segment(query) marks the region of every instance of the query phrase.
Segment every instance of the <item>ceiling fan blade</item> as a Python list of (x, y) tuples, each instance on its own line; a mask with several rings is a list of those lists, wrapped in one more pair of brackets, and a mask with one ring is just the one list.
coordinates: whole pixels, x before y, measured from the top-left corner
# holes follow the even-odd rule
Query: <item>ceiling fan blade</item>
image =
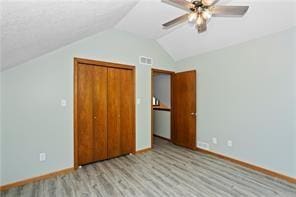
[(219, 17), (220, 16), (243, 16), (247, 11), (249, 7), (250, 6), (214, 6), (210, 8), (210, 9), (213, 14), (213, 16)]
[(211, 6), (216, 4), (221, 0), (202, 0), (203, 4), (209, 6)]
[(180, 8), (186, 11), (189, 11), (191, 7), (192, 9), (194, 6), (193, 4), (185, 0), (162, 0), (162, 2), (163, 2), (170, 5)]
[(184, 22), (188, 20), (188, 14), (185, 14), (172, 20), (168, 22), (163, 24), (162, 26), (165, 28), (170, 28), (174, 26)]

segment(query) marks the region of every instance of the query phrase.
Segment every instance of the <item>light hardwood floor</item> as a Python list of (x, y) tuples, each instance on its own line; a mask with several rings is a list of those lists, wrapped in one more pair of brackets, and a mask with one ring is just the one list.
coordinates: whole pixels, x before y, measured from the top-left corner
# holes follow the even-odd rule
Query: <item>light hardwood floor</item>
[(176, 196), (225, 197), (231, 196), (240, 197), (248, 196), (253, 197), (296, 197), (296, 185), (256, 172), (212, 156), (178, 147), (162, 139), (156, 138), (153, 150), (143, 154), (131, 155), (121, 157), (85, 166), (73, 173), (11, 189), (2, 193), (2, 197), (21, 196), (29, 197), (34, 196), (42, 197), (65, 196), (135, 196), (139, 197), (144, 196), (154, 197), (167, 196)]

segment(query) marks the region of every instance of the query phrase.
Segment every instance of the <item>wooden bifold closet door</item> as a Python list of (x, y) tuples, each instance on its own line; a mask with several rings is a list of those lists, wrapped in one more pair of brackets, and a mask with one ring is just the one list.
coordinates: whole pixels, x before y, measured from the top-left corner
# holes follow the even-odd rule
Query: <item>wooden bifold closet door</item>
[(78, 133), (78, 139), (79, 141), (78, 146), (79, 164), (81, 165), (93, 162), (93, 161), (107, 159), (107, 122), (105, 117), (107, 117), (107, 68), (80, 64), (78, 67)]
[(133, 121), (133, 105), (134, 101), (131, 102), (131, 95), (133, 95), (132, 76), (132, 71), (123, 69), (109, 68), (108, 71), (108, 158), (116, 157), (120, 155), (127, 154), (132, 152), (132, 143), (133, 139), (130, 131), (133, 130), (133, 124), (131, 124)]
[(82, 165), (127, 154), (133, 152), (135, 144), (134, 129), (135, 118), (134, 69), (127, 69), (105, 66), (85, 64), (79, 62), (75, 64), (75, 74), (76, 78), (75, 85), (76, 95), (75, 108), (75, 156), (75, 166)]

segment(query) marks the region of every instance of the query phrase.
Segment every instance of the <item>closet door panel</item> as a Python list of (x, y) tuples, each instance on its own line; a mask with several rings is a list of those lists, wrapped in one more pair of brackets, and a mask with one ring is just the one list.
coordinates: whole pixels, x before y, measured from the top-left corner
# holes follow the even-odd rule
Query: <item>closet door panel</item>
[(94, 148), (93, 152), (95, 161), (107, 159), (107, 68), (105, 67), (93, 66), (93, 118), (93, 122), (94, 144)]
[(121, 82), (120, 78), (121, 74), (121, 70), (120, 69), (112, 68), (108, 68), (108, 121), (107, 119), (108, 123), (107, 122), (108, 128), (108, 158), (116, 157), (120, 155), (121, 155), (120, 142), (120, 107), (121, 99), (120, 92)]
[(79, 165), (87, 164), (93, 161), (93, 102), (92, 79), (92, 66), (81, 64), (79, 64), (78, 67), (78, 123), (79, 121), (78, 128), (78, 161)]
[(130, 70), (121, 69), (121, 77), (120, 82), (121, 80), (120, 86), (121, 94), (120, 99), (121, 97), (120, 114), (121, 114), (120, 119), (120, 138), (121, 150), (121, 154), (127, 154), (132, 152), (133, 144), (134, 140), (133, 140), (134, 118), (133, 116), (134, 112), (134, 88), (133, 83), (134, 85), (133, 76), (133, 72), (134, 71)]

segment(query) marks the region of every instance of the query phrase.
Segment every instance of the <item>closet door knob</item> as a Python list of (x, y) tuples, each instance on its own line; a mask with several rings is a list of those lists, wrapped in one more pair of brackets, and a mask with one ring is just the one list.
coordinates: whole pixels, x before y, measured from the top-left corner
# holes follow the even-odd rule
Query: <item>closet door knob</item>
[(94, 116), (94, 119), (96, 119), (96, 116)]

